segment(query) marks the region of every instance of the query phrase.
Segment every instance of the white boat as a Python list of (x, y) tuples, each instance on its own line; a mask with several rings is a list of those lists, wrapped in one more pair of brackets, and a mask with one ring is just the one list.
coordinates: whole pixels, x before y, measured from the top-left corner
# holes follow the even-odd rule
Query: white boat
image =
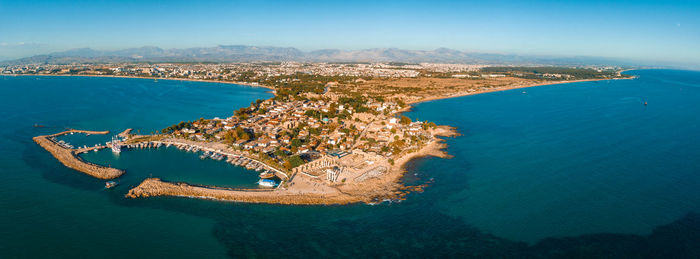
[(260, 179), (258, 182), (258, 183), (260, 186), (269, 187), (274, 187), (278, 184), (273, 180), (267, 179)]
[(121, 144), (119, 138), (113, 135), (111, 143), (111, 148), (114, 153), (120, 153), (121, 151)]
[(107, 188), (107, 189), (115, 187), (118, 183), (113, 181), (109, 181), (105, 183), (105, 188)]

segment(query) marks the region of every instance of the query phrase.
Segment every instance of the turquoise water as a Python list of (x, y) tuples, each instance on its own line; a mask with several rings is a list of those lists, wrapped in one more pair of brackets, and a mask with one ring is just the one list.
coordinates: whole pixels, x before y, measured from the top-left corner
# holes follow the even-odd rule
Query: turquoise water
[[(201, 152), (194, 153), (181, 151), (174, 147), (162, 147), (146, 149), (126, 149), (117, 155), (107, 148), (100, 151), (84, 153), (81, 157), (88, 161), (117, 168), (128, 169), (128, 173), (119, 178), (120, 184), (115, 189), (123, 188), (125, 192), (132, 187), (137, 185), (147, 177), (157, 177), (169, 181), (184, 181), (192, 184), (203, 185), (214, 185), (223, 187), (244, 188), (258, 188), (258, 172), (229, 164), (224, 160), (218, 161), (210, 159), (201, 160), (199, 156)], [(154, 166), (154, 161), (170, 161)]]
[[(442, 124), (457, 124), (464, 136), (448, 141), (454, 160), (441, 162), (434, 166), (446, 167), (436, 176), (435, 192), (442, 188), (453, 188), (448, 194), (438, 201), (438, 206), (449, 215), (463, 218), (467, 224), (501, 237), (530, 242), (544, 238), (604, 232), (642, 234), (649, 234), (657, 225), (669, 223), (692, 211), (700, 211), (700, 73), (673, 71), (635, 71), (641, 78), (634, 80), (604, 81), (545, 86), (511, 91), (425, 103), (417, 106), (410, 115)], [(442, 185), (439, 181), (453, 181), (459, 177), (464, 185)], [(458, 107), (459, 114), (437, 112)]]
[[(428, 102), (417, 105), (408, 116), (458, 127), (463, 136), (446, 139), (453, 159), (427, 158), (411, 161), (405, 183), (420, 184), (435, 180), (425, 192), (411, 194), (405, 202), (375, 205), (325, 206), (255, 205), (177, 198), (123, 199), (128, 187), (151, 175), (170, 180), (243, 187), (255, 180), (255, 173), (211, 160), (202, 161), (194, 154), (170, 149), (126, 151), (117, 157), (107, 151), (84, 154), (87, 160), (116, 166), (128, 170), (116, 189), (103, 190), (104, 182), (67, 169), (31, 141), (32, 136), (61, 131), (64, 127), (119, 131), (129, 127), (148, 133), (179, 121), (226, 115), (258, 98), (271, 97), (265, 89), (209, 83), (110, 78), (59, 77), (0, 77), (0, 225), (0, 257), (204, 257), (444, 257), (563, 257), (580, 256), (697, 258), (700, 254), (700, 161), (700, 123), (696, 117), (700, 112), (700, 72), (665, 70), (628, 71), (639, 79), (554, 85), (516, 90)], [(105, 142), (105, 136), (63, 136), (71, 143)]]

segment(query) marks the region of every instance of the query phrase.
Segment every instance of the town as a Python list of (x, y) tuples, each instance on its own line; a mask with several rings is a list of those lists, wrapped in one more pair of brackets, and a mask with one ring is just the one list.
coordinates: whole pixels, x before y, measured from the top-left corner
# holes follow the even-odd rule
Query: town
[[(529, 71), (523, 71), (525, 67), (496, 67), (479, 64), (400, 63), (393, 62), (385, 63), (350, 63), (254, 62), (252, 63), (156, 63), (92, 64), (34, 64), (8, 65), (0, 68), (0, 74), (59, 75), (82, 75), (146, 77), (178, 79), (213, 80), (245, 82), (253, 83), (275, 78), (300, 74), (324, 76), (375, 78), (451, 77), (456, 78), (486, 78), (508, 76), (571, 79), (584, 79), (584, 77), (613, 77), (617, 75), (610, 72), (618, 71), (621, 67), (607, 66), (588, 66), (567, 68), (547, 67), (539, 67), (545, 72)], [(576, 76), (566, 73), (578, 72)]]
[[(440, 136), (452, 136), (456, 134), (451, 128), (424, 121), (413, 121), (408, 117), (398, 115), (409, 107), (400, 100), (394, 101), (381, 100), (362, 96), (341, 96), (328, 90), (321, 94), (305, 92), (263, 100), (256, 100), (248, 107), (238, 109), (229, 118), (213, 118), (182, 122), (163, 129), (159, 134), (147, 136), (132, 135), (125, 143), (152, 142), (179, 145), (187, 149), (204, 150), (220, 160), (227, 156), (227, 161), (235, 165), (242, 157), (264, 164), (277, 173), (276, 196), (270, 196), (257, 192), (268, 199), (259, 202), (293, 203), (307, 202), (310, 197), (318, 197), (311, 203), (324, 203), (371, 202), (381, 197), (390, 199), (402, 196), (398, 183), (403, 164), (413, 156), (444, 156)], [(154, 195), (147, 185), (159, 184), (154, 190), (162, 190), (167, 183), (150, 180), (129, 192), (130, 197), (141, 197)], [(286, 195), (304, 195), (304, 199), (294, 198), (282, 199)], [(218, 198), (240, 200), (241, 194), (235, 197), (225, 196)]]
[[(406, 163), (412, 159), (424, 156), (448, 157), (442, 137), (458, 136), (456, 129), (426, 121), (415, 121), (401, 114), (410, 109), (411, 104), (423, 101), (562, 82), (626, 78), (614, 67), (588, 68), (562, 67), (498, 67), (482, 65), (449, 64), (369, 63), (314, 63), (281, 62), (273, 63), (187, 64), (109, 64), (33, 65), (3, 67), (2, 74), (19, 75), (111, 76), (177, 80), (200, 80), (248, 85), (271, 88), (275, 96), (269, 99), (253, 101), (250, 106), (237, 109), (227, 118), (201, 118), (197, 120), (179, 122), (150, 135), (137, 135), (126, 131), (108, 144), (117, 152), (122, 148), (155, 148), (172, 145), (187, 151), (202, 152), (201, 159), (210, 158), (260, 171), (260, 185), (272, 189), (234, 190), (166, 182), (156, 178), (148, 178), (127, 193), (126, 197), (175, 196), (201, 197), (244, 202), (295, 204), (340, 204), (360, 202), (371, 203), (386, 199), (400, 199), (412, 190), (400, 183)], [(50, 136), (40, 136), (35, 139), (65, 164), (99, 178), (107, 179), (122, 173), (114, 169), (85, 164), (76, 155), (87, 150), (62, 147)], [(91, 149), (99, 149), (107, 146), (97, 146)]]

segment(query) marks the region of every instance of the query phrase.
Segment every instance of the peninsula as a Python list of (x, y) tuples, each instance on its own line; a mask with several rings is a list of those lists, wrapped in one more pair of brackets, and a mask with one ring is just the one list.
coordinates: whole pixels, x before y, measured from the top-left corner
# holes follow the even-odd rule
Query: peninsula
[[(400, 114), (410, 109), (410, 104), (429, 100), (548, 84), (590, 80), (629, 78), (612, 68), (498, 67), (440, 64), (313, 64), (282, 63), (277, 64), (137, 65), (117, 65), (128, 67), (151, 66), (135, 70), (148, 73), (123, 73), (128, 70), (87, 64), (78, 70), (68, 69), (69, 74), (98, 76), (105, 71), (113, 71), (108, 76), (154, 77), (174, 79), (183, 74), (184, 79), (230, 82), (245, 82), (274, 89), (275, 96), (270, 99), (253, 101), (250, 106), (237, 109), (228, 118), (203, 118), (193, 121), (183, 121), (163, 129), (158, 134), (136, 135), (126, 131), (108, 145), (89, 148), (156, 148), (164, 145), (192, 151), (203, 152), (202, 156), (262, 171), (261, 176), (275, 187), (270, 188), (238, 189), (168, 182), (155, 178), (146, 179), (125, 195), (131, 198), (166, 196), (190, 197), (256, 203), (297, 204), (325, 204), (372, 203), (387, 199), (402, 199), (411, 191), (422, 187), (406, 187), (401, 182), (407, 161), (422, 156), (450, 157), (443, 151), (444, 145), (442, 137), (458, 136), (456, 129), (426, 121), (415, 121)], [(80, 159), (75, 155), (86, 150), (71, 148), (55, 141), (54, 136), (65, 133), (35, 137), (35, 141), (65, 165), (100, 179), (116, 178), (125, 172), (91, 164)], [(50, 75), (64, 70), (38, 70)]]

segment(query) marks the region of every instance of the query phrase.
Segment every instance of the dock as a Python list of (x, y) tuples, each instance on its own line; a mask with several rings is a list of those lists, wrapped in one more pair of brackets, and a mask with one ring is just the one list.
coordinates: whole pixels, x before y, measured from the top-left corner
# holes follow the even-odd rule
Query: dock
[(63, 135), (73, 133), (96, 134), (102, 135), (110, 133), (107, 131), (92, 131), (71, 129), (66, 131), (54, 134), (34, 137), (33, 140), (39, 145), (50, 153), (65, 166), (75, 170), (81, 172), (99, 179), (114, 179), (126, 173), (123, 170), (99, 165), (88, 162), (81, 159), (78, 154), (96, 149), (106, 148), (106, 146), (98, 146), (74, 149), (66, 147), (56, 142), (53, 138)]
[(196, 142), (177, 139), (160, 139), (162, 140), (144, 141), (132, 141), (125, 145), (126, 148), (133, 148), (137, 149), (148, 148), (156, 148), (162, 146), (173, 146), (179, 149), (189, 151), (198, 151), (209, 152), (212, 154), (216, 154), (224, 156), (230, 159), (244, 159), (248, 163), (239, 165), (245, 167), (245, 165), (250, 164), (252, 169), (257, 168), (261, 168), (261, 170), (267, 170), (275, 174), (279, 178), (286, 181), (289, 177), (288, 174), (264, 162), (245, 154), (242, 152), (238, 152), (234, 150), (229, 150), (219, 149), (204, 145)]

